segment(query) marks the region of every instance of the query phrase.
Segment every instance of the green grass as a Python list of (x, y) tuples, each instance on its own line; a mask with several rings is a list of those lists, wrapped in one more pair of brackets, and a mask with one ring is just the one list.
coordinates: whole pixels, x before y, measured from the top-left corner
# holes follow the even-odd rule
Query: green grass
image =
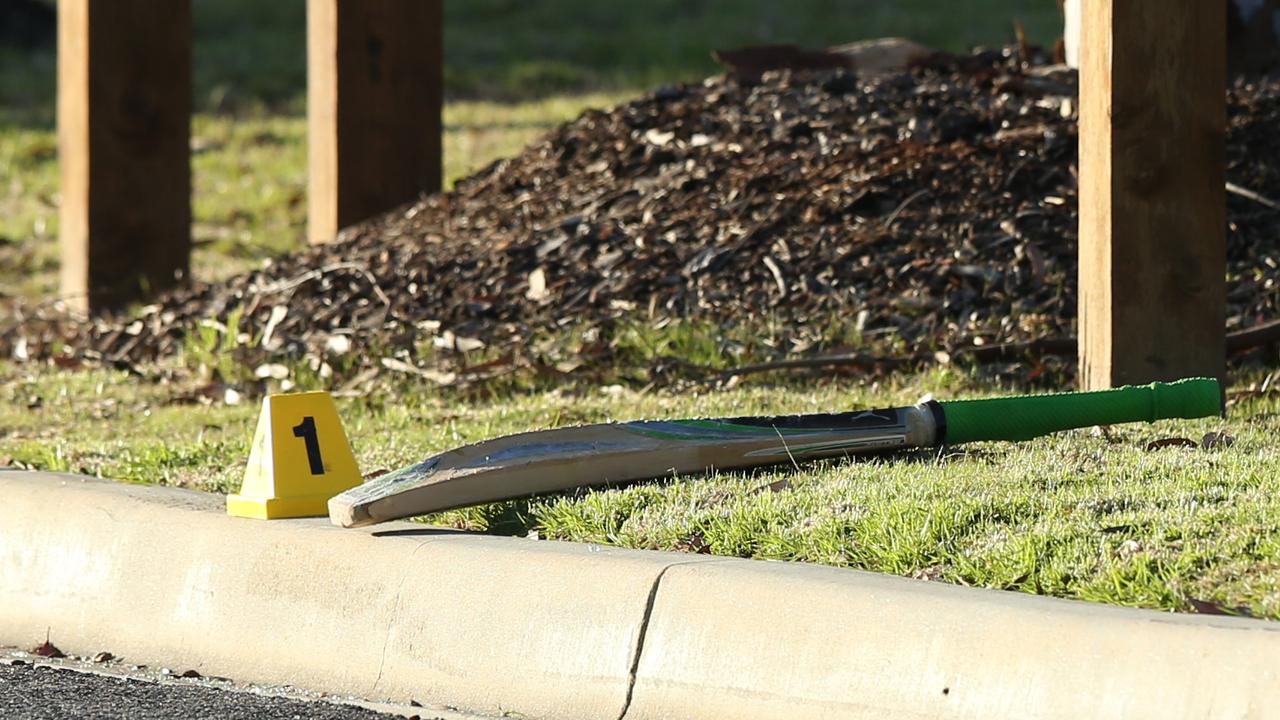
[[(445, 177), (449, 183), (500, 157), (513, 155), (534, 138), (589, 107), (607, 106), (659, 84), (696, 80), (718, 71), (708, 52), (713, 48), (782, 41), (817, 46), (891, 34), (906, 35), (941, 48), (963, 50), (975, 44), (999, 44), (1011, 38), (1012, 18), (1022, 18), (1035, 41), (1048, 45), (1059, 31), (1058, 11), (1049, 0), (797, 0), (787, 3), (758, 0), (656, 0), (644, 3), (603, 3), (580, 0), (521, 2), (514, 0), (469, 0), (446, 3), (446, 87), (451, 100), (445, 112)], [(195, 276), (214, 280), (302, 246), (305, 238), (305, 4), (300, 0), (207, 0), (194, 5), (194, 95), (197, 112), (193, 125)], [(0, 293), (29, 298), (48, 297), (57, 290), (58, 178), (53, 116), (56, 61), (51, 49), (29, 52), (0, 47)]]
[(555, 2), (522, 2), (518, 0), (485, 0), (446, 4), (446, 34), (447, 82), (454, 92), (521, 97), (530, 92), (571, 91), (587, 87), (637, 87), (681, 80), (695, 80), (717, 71), (708, 50), (766, 43), (793, 43), (811, 46), (829, 46), (866, 38), (900, 34), (941, 49), (966, 50), (978, 44), (997, 45), (1011, 38), (1014, 18), (1022, 20), (1035, 41), (1048, 46), (1061, 32), (1061, 20), (1054, 3), (1040, 0), (795, 0), (785, 3), (774, 0), (652, 0), (642, 3), (603, 3), (592, 0), (559, 0)]
[[(1080, 430), (1030, 442), (976, 444), (942, 454), (926, 451), (765, 471), (695, 476), (492, 505), (433, 516), (431, 522), (484, 532), (730, 556), (805, 561), (978, 586), (1152, 608), (1188, 610), (1194, 600), (1269, 618), (1280, 618), (1280, 462), (1274, 438), (1280, 430), (1280, 392), (1241, 399), (1228, 418), (1113, 427), (1107, 435)], [(159, 383), (106, 371), (61, 372), (0, 365), (0, 458), (31, 467), (224, 492), (237, 488), (258, 409), (254, 400), (231, 406), (192, 402), (192, 383)], [(803, 412), (915, 402), (925, 390), (944, 398), (990, 393), (989, 383), (954, 369), (863, 385), (839, 381), (774, 385), (748, 383), (729, 390), (643, 393), (616, 387), (511, 394), (469, 404), (429, 386), (401, 382), (338, 401), (361, 466), (367, 472), (398, 467), (440, 450), (500, 434), (586, 422), (643, 417)], [(1197, 439), (1207, 432), (1226, 432), (1236, 439), (1231, 447), (1145, 449), (1148, 442), (1173, 435)]]
[[(192, 132), (194, 275), (212, 281), (256, 266), (264, 259), (296, 250), (305, 245), (306, 207), (306, 121), (302, 115), (246, 111), (235, 115), (204, 112), (193, 117)], [(27, 298), (46, 297), (57, 292), (58, 176), (53, 128), (9, 123), (0, 115), (0, 292)], [(501, 157), (511, 156), (536, 138), (588, 108), (613, 105), (628, 97), (620, 93), (596, 93), (584, 95), (560, 96), (514, 104), (474, 100), (450, 102), (445, 109), (445, 173), (448, 185)]]
[(0, 113), (0, 297), (9, 294), (33, 298), (47, 295), (57, 290), (57, 225), (58, 175), (56, 163), (56, 140), (52, 129), (8, 122)]
[[(808, 561), (979, 586), (1183, 611), (1195, 600), (1280, 619), (1280, 480), (1275, 435), (1280, 429), (1280, 395), (1272, 392), (1237, 403), (1230, 419), (1116, 428), (1107, 436), (1081, 431), (1021, 444), (981, 444), (941, 455), (922, 452), (788, 469), (680, 478), (443, 513), (429, 520), (476, 531), (746, 557)], [(715, 71), (710, 48), (769, 42), (822, 45), (896, 33), (951, 50), (1007, 41), (1013, 16), (1022, 17), (1036, 43), (1048, 44), (1057, 32), (1057, 11), (1049, 0), (796, 0), (659, 0), (643, 3), (472, 1), (446, 3), (446, 175), (451, 181), (508, 154), (585, 108), (610, 105), (658, 84), (697, 79)], [(194, 156), (195, 274), (211, 279), (302, 246), (305, 220), (304, 38), (302, 1), (208, 0), (196, 4)], [(0, 363), (0, 463), (224, 492), (237, 488), (256, 417), (256, 399), (225, 406), (220, 388), (207, 383), (212, 369), (242, 380), (251, 374), (228, 359), (226, 341), (211, 332), (179, 361), (138, 377), (101, 369), (61, 370)], [(955, 368), (862, 384), (846, 379), (770, 384), (755, 378), (725, 391), (637, 392), (645, 377), (622, 377), (625, 386), (489, 384), (463, 395), (392, 377), (338, 403), (364, 471), (394, 468), (455, 445), (515, 431), (610, 419), (813, 411), (914, 402), (926, 390), (947, 398), (995, 393), (992, 383)], [(33, 299), (55, 293), (58, 188), (53, 113), (53, 55), (0, 48), (0, 292)], [(639, 324), (617, 328), (612, 338), (619, 356), (638, 364), (671, 357), (714, 367), (763, 356), (757, 338), (678, 324), (662, 331)], [(1196, 437), (1223, 430), (1238, 439), (1231, 448), (1144, 450), (1149, 440), (1171, 435)], [(816, 345), (858, 343), (835, 322), (830, 337), (812, 338)], [(320, 386), (316, 374), (298, 367), (294, 379), (302, 388)], [(552, 346), (571, 344), (567, 335), (536, 340)]]
[[(1051, 0), (813, 0), (651, 0), (641, 3), (604, 3), (593, 0), (470, 0), (445, 3), (446, 92), (455, 99), (526, 99), (599, 90), (628, 90), (663, 83), (698, 79), (717, 70), (709, 50), (767, 43), (793, 43), (816, 47), (890, 35), (901, 35), (940, 49), (963, 51), (977, 45), (998, 45), (1011, 39), (1014, 19), (1022, 21), (1034, 43), (1048, 46), (1061, 34), (1060, 14)], [(207, 111), (230, 111), (259, 108), (301, 110), (305, 85), (305, 2), (301, 0), (202, 0), (193, 6), (193, 73), (196, 106)], [(52, 113), (55, 59), (51, 48), (33, 54), (0, 47), (0, 107)]]

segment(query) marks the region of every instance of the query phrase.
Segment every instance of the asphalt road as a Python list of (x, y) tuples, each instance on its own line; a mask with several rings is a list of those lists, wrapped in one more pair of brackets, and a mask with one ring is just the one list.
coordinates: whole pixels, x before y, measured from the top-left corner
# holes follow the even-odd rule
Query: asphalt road
[[(0, 656), (0, 718), (19, 720), (125, 718), (132, 720), (170, 720), (179, 718), (233, 720), (249, 719), (386, 720), (405, 718), (417, 708), (403, 709), (404, 714), (388, 714), (361, 707), (318, 699), (283, 695), (277, 691), (236, 686), (229, 681), (200, 678), (159, 681), (117, 672), (103, 673), (52, 664), (42, 659), (17, 659)], [(459, 714), (421, 709), (419, 718), (460, 718)]]

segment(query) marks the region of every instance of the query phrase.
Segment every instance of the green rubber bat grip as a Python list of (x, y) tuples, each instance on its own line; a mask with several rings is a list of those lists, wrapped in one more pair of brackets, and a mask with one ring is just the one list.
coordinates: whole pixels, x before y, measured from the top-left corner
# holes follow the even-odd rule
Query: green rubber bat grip
[(1222, 411), (1222, 393), (1217, 379), (1193, 378), (1170, 383), (1158, 383), (1099, 391), (942, 402), (946, 425), (944, 443), (955, 444), (976, 441), (1011, 441), (1026, 440), (1058, 431), (1097, 425), (1176, 418), (1195, 418), (1219, 415)]

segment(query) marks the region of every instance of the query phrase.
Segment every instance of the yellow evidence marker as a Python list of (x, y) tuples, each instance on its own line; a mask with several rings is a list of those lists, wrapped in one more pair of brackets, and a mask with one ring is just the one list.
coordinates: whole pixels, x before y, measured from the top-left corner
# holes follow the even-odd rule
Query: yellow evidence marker
[(293, 394), (272, 394), (264, 398), (241, 491), (227, 497), (228, 514), (241, 517), (264, 519), (328, 516), (327, 503), (329, 498), (360, 484), (362, 479), (332, 398), (327, 392), (319, 391)]

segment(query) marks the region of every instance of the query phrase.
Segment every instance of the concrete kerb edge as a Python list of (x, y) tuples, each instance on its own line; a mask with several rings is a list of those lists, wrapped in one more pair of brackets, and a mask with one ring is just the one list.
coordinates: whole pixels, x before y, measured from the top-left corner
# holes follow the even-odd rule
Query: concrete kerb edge
[(1232, 617), (1175, 614), (925, 582), (848, 570), (785, 563), (729, 562), (670, 567), (663, 575), (646, 633), (628, 718), (696, 717), (985, 718), (1054, 718), (1113, 717), (1134, 718), (1280, 717), (1280, 624)]
[(410, 699), (486, 712), (517, 711), (531, 717), (896, 717), (1265, 716), (1280, 709), (1280, 624), (1224, 617), (1175, 615), (950, 586), (809, 565), (712, 558), (441, 532), (403, 522), (362, 531), (339, 530), (319, 521), (258, 522), (225, 517), (219, 498), (163, 488), (124, 486), (72, 477), (0, 471), (0, 645), (37, 645), (48, 626), (57, 644), (80, 655), (106, 650), (144, 662), (167, 662), (213, 674), (404, 702)]
[(340, 530), (321, 519), (265, 522), (226, 517), (217, 499), (188, 491), (121, 485), (71, 476), (0, 472), (0, 637), (0, 645), (34, 646), (49, 632), (63, 651), (89, 655), (105, 649), (134, 663), (155, 663), (244, 680), (399, 701), (417, 700), (495, 714), (512, 710), (530, 717), (618, 717), (622, 712), (643, 617), (658, 573), (687, 558), (583, 545), (476, 536), (405, 523), (380, 525), (367, 531)]

